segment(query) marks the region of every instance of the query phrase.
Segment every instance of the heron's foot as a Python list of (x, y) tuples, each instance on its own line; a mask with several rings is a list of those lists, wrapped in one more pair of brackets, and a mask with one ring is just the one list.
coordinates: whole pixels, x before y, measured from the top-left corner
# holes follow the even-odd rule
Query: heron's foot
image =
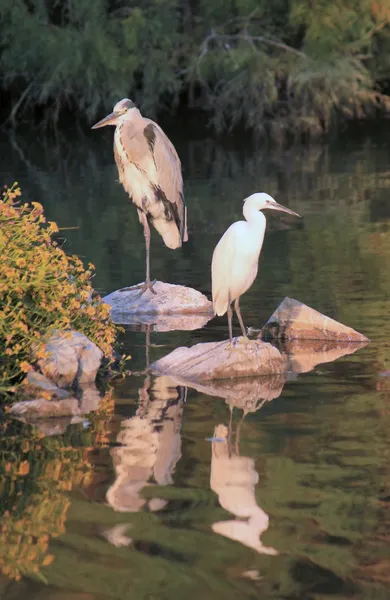
[(138, 294), (136, 298), (138, 298), (142, 295), (148, 290), (149, 290), (154, 294), (156, 295), (157, 293), (154, 289), (154, 285), (156, 284), (156, 280), (151, 281), (153, 282), (144, 282), (144, 283), (129, 287), (120, 289), (119, 292), (131, 291), (139, 289), (141, 290), (140, 294)]

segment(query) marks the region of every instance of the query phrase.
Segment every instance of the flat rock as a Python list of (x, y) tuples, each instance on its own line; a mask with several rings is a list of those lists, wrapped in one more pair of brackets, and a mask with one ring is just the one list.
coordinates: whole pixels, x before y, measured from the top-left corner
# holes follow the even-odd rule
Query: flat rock
[(338, 322), (328, 317), (300, 302), (292, 298), (286, 297), (266, 323), (258, 337), (267, 340), (303, 339), (316, 340), (331, 340), (351, 342), (369, 342), (368, 338), (353, 329)]
[(46, 377), (53, 381), (60, 387), (70, 387), (76, 379), (79, 384), (94, 382), (103, 357), (102, 351), (85, 335), (73, 330), (67, 331), (58, 331), (53, 333), (47, 341), (44, 348), (46, 353), (46, 357), (39, 360), (38, 364), (41, 371)]
[(235, 339), (235, 346), (231, 347), (229, 341), (202, 343), (197, 344), (191, 347), (180, 347), (149, 366), (153, 371), (170, 376), (177, 375), (190, 381), (197, 381), (219, 379), (229, 379), (239, 377), (248, 377), (286, 372), (286, 361), (277, 348), (268, 343), (257, 340), (249, 340), (242, 337)]
[(111, 293), (103, 298), (104, 302), (111, 306), (111, 317), (118, 323), (128, 323), (132, 315), (136, 314), (140, 315), (161, 314), (194, 314), (199, 313), (213, 315), (213, 306), (206, 296), (193, 288), (157, 281), (154, 286), (155, 294), (148, 290), (140, 296), (140, 289), (128, 289), (118, 290)]

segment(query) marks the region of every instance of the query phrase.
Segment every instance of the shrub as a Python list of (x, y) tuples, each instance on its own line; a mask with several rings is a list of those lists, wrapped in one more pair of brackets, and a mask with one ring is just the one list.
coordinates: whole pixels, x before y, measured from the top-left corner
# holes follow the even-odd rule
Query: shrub
[(0, 391), (12, 390), (13, 386), (21, 380), (23, 373), (30, 370), (33, 354), (38, 357), (42, 354), (44, 339), (55, 329), (66, 330), (71, 328), (83, 333), (97, 344), (107, 358), (112, 359), (115, 327), (109, 317), (109, 307), (101, 301), (99, 296), (92, 296), (91, 280), (94, 267), (91, 263), (86, 270), (78, 257), (67, 255), (52, 237), (59, 230), (56, 224), (45, 220), (42, 206), (35, 202), (30, 205), (17, 202), (21, 192), (16, 183), (11, 188), (3, 191), (0, 200), (0, 254), (2, 258), (0, 265)]

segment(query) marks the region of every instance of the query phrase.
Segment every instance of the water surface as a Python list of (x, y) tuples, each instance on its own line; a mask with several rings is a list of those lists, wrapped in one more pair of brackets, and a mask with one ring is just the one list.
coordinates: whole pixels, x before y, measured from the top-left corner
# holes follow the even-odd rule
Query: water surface
[[(215, 142), (209, 138), (188, 141), (170, 132), (182, 158), (189, 215), (190, 240), (179, 252), (166, 249), (158, 235), (152, 234), (152, 275), (162, 280), (190, 285), (210, 295), (210, 260), (213, 248), (228, 225), (241, 217), (242, 199), (255, 191), (265, 191), (305, 217), (301, 228), (290, 217), (270, 217), (257, 280), (241, 302), (245, 324), (259, 328), (287, 294), (366, 334), (372, 342), (363, 349), (295, 376), (232, 384), (230, 391), (196, 389), (144, 372), (147, 357), (143, 327), (127, 327), (121, 337), (122, 348), (133, 357), (131, 368), (138, 374), (112, 384), (99, 409), (84, 419), (35, 426), (8, 419), (2, 422), (0, 548), (0, 594), (2, 599), (77, 600), (172, 599), (260, 598), (297, 600), (389, 598), (390, 577), (389, 390), (390, 200), (389, 143), (381, 128), (366, 132), (346, 131), (338, 141), (325, 146), (245, 151), (243, 142)], [(144, 279), (144, 237), (134, 208), (128, 204), (117, 177), (112, 154), (112, 130), (70, 133), (58, 139), (27, 133), (1, 141), (1, 181), (9, 184), (17, 178), (27, 199), (42, 202), (49, 219), (59, 223), (66, 248), (96, 265), (95, 287), (104, 293)], [(194, 331), (151, 332), (149, 352), (152, 361), (178, 346), (226, 338), (228, 325), (221, 317)]]

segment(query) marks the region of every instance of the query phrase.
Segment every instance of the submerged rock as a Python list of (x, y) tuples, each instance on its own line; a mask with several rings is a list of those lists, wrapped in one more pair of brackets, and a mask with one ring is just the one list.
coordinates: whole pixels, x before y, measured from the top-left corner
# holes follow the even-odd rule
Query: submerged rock
[(190, 381), (197, 381), (219, 379), (229, 379), (237, 377), (248, 377), (278, 373), (284, 373), (286, 369), (286, 361), (277, 348), (268, 343), (257, 340), (249, 340), (242, 337), (235, 339), (235, 345), (231, 347), (228, 340), (220, 342), (199, 343), (191, 347), (180, 347), (169, 354), (150, 365), (151, 370), (166, 375), (177, 375)]
[(45, 345), (44, 349), (46, 353), (46, 357), (38, 360), (38, 364), (41, 371), (46, 377), (53, 381), (60, 387), (71, 387), (76, 378), (79, 384), (94, 382), (103, 357), (102, 351), (86, 336), (76, 331), (54, 332)]
[(190, 314), (199, 313), (213, 315), (213, 311), (212, 302), (209, 301), (206, 296), (193, 288), (157, 281), (154, 286), (155, 294), (148, 290), (140, 296), (140, 289), (130, 289), (126, 288), (115, 291), (103, 298), (104, 302), (111, 306), (111, 316), (116, 323), (128, 323), (132, 316), (136, 314), (140, 315), (161, 314)]
[(349, 342), (369, 342), (368, 338), (353, 329), (338, 322), (328, 317), (300, 302), (292, 298), (286, 297), (279, 306), (264, 326), (258, 337), (264, 340), (305, 339), (314, 340), (333, 340)]

